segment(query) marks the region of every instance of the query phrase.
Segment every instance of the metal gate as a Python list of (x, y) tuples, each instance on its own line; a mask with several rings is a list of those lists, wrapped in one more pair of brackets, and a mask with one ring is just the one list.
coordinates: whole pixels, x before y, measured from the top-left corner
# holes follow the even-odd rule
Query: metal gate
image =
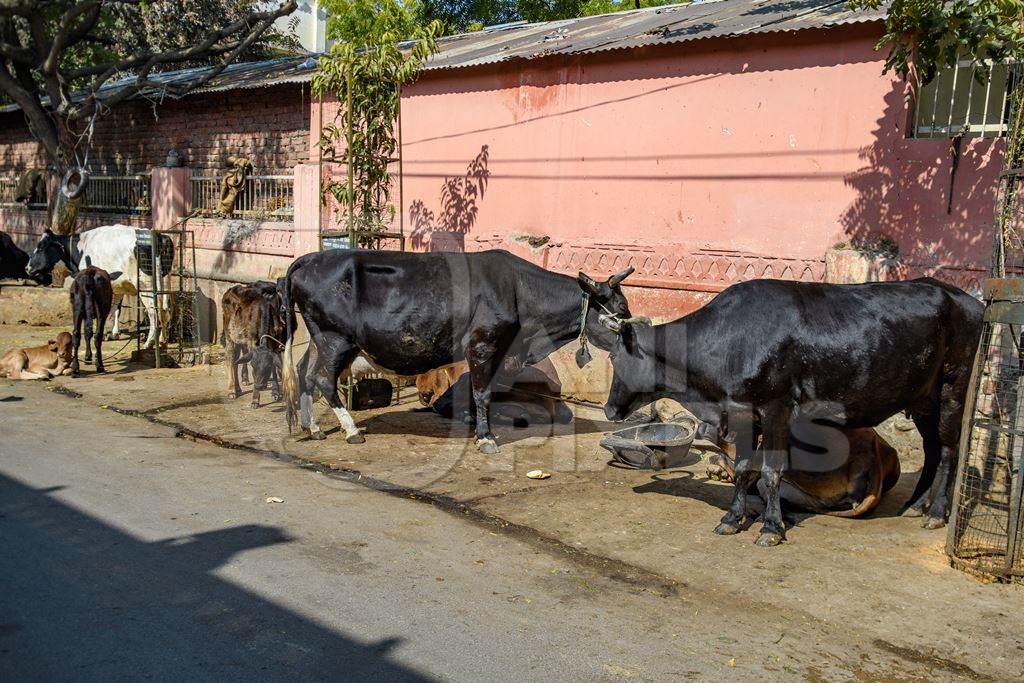
[[(136, 255), (138, 266), (136, 273), (136, 351), (134, 359), (157, 367), (195, 365), (201, 362), (202, 342), (200, 337), (196, 274), (196, 249), (193, 233), (183, 228), (168, 230), (137, 230)], [(152, 331), (156, 341), (151, 351), (143, 348)], [(157, 315), (151, 316), (146, 313), (147, 302)]]
[(965, 411), (946, 550), (954, 566), (995, 579), (1024, 579), (1024, 531), (1022, 515), (1024, 436), (1024, 190), (1021, 186), (1024, 170), (1024, 71), (1018, 63), (1012, 67), (1013, 90), (1003, 168), (997, 192), (991, 278), (985, 284), (984, 297), (986, 305), (982, 335), (975, 362)]

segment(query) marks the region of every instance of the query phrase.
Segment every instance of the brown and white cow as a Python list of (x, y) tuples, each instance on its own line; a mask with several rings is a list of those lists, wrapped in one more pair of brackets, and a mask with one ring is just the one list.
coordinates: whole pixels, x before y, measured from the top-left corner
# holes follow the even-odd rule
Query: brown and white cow
[(69, 369), (72, 352), (72, 335), (67, 332), (60, 332), (56, 338), (41, 346), (22, 349), (12, 350), (0, 358), (0, 377), (17, 380), (42, 379), (60, 375)]
[(242, 394), (239, 382), (239, 371), (243, 376), (243, 382), (248, 378), (247, 367), (251, 365), (253, 372), (252, 408), (258, 408), (260, 404), (260, 392), (271, 384), (273, 401), (281, 400), (280, 384), (282, 339), (284, 334), (280, 297), (275, 283), (261, 281), (252, 284), (232, 286), (222, 297), (224, 343), (226, 350), (226, 362), (229, 368), (229, 397), (238, 398)]

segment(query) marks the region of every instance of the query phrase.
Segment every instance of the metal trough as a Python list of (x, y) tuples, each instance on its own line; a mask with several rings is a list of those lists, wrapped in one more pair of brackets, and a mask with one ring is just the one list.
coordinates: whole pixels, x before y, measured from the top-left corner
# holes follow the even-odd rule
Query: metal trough
[(630, 468), (660, 470), (690, 464), (689, 453), (697, 432), (698, 423), (695, 419), (681, 422), (657, 422), (633, 426), (610, 433), (600, 442), (600, 446), (611, 453), (615, 462)]

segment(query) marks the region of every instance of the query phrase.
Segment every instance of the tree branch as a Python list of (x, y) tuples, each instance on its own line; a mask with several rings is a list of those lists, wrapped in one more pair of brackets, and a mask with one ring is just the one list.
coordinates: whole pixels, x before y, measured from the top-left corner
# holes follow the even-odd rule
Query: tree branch
[[(86, 37), (94, 28), (101, 15), (102, 4), (101, 0), (91, 0), (91, 1), (76, 5), (65, 13), (57, 30), (54, 35), (54, 39), (47, 56), (41, 67), (42, 73), (46, 76), (52, 75), (56, 73), (61, 53), (68, 47), (78, 43)], [(74, 28), (75, 22), (84, 15), (84, 19)]]

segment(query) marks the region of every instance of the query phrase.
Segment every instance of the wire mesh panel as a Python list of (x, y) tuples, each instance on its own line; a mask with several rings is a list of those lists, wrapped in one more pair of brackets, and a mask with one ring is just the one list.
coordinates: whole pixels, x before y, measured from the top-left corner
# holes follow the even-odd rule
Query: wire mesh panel
[(152, 363), (155, 367), (193, 365), (201, 363), (202, 345), (199, 329), (200, 312), (196, 276), (196, 250), (193, 233), (184, 229), (169, 230), (137, 230), (136, 257), (138, 264), (136, 284), (138, 292), (136, 299), (137, 339), (137, 359), (150, 360), (146, 347), (152, 339)]
[(1024, 578), (1024, 551), (1022, 547), (1022, 487), (1021, 464), (1024, 453), (1024, 262), (1024, 207), (1020, 182), (1024, 175), (1024, 90), (1020, 65), (1011, 67), (1012, 94), (1003, 169), (996, 194), (994, 247), (991, 273), (993, 277), (986, 282), (984, 294), (986, 305), (982, 332), (965, 413), (946, 551), (956, 566), (997, 579)]
[[(988, 294), (995, 296), (986, 310), (986, 319), (976, 364), (972, 394), (967, 406), (966, 425), (950, 523), (949, 553), (957, 565), (997, 578), (1024, 577), (1024, 554), (1021, 547), (1021, 463), (1024, 452), (1024, 311), (1024, 282), (1011, 280), (1009, 285), (990, 280)], [(1014, 291), (1019, 291), (1019, 300), (1004, 300)]]

